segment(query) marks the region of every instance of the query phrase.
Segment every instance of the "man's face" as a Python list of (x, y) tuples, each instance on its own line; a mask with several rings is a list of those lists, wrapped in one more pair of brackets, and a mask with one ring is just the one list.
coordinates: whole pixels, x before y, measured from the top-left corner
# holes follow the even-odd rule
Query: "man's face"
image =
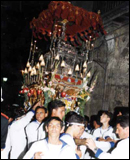
[(61, 126), (59, 121), (55, 120), (52, 120), (49, 124), (47, 128), (46, 126), (46, 131), (48, 132), (48, 136), (50, 136), (53, 137), (51, 136), (57, 137), (58, 136), (59, 137), (62, 130)]
[(119, 125), (121, 124), (117, 124), (116, 131), (116, 132), (118, 135), (120, 139), (124, 139), (128, 137), (129, 127), (123, 128)]
[(100, 118), (100, 122), (103, 123), (109, 122), (110, 120), (110, 118), (104, 113), (103, 113)]
[(85, 129), (85, 127), (83, 126), (75, 125), (75, 127), (74, 138), (78, 138), (79, 139), (82, 135)]
[(39, 108), (36, 112), (36, 117), (37, 121), (42, 122), (42, 121), (46, 116), (45, 110), (41, 108)]
[(64, 107), (60, 107), (56, 109), (53, 109), (52, 116), (59, 117), (62, 121), (63, 119), (63, 118), (65, 115), (65, 107), (63, 106)]

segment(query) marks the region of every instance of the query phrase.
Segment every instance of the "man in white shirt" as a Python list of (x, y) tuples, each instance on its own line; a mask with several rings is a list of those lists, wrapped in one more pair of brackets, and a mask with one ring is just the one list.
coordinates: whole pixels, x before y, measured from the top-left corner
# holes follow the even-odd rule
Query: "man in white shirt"
[(107, 141), (108, 138), (110, 138), (114, 140), (117, 140), (117, 138), (115, 134), (114, 132), (113, 134), (113, 128), (109, 125), (111, 124), (109, 124), (112, 118), (112, 113), (108, 111), (104, 111), (101, 116), (100, 119), (100, 123), (101, 121), (102, 125), (101, 127), (96, 129), (93, 133), (93, 135), (95, 138), (95, 140), (100, 141)]
[(49, 118), (45, 126), (46, 130), (48, 133), (48, 138), (43, 140), (38, 141), (34, 143), (33, 144), (30, 149), (26, 154), (23, 159), (76, 159), (75, 153), (69, 145), (63, 141), (59, 139), (60, 133), (62, 133), (63, 127), (63, 123), (61, 119), (57, 117), (53, 117)]
[(31, 120), (35, 113), (35, 111), (36, 107), (41, 105), (41, 103), (39, 102), (35, 104), (32, 108), (27, 114), (17, 118), (12, 124), (10, 127), (9, 132), (10, 146), (11, 150), (10, 155), (10, 159), (19, 159), (23, 158), (24, 155), (26, 151), (26, 138), (24, 128), (25, 130), (25, 128)]
[[(77, 148), (77, 146), (74, 140), (75, 137), (76, 139), (82, 130), (84, 131), (85, 127), (83, 126), (85, 126), (84, 122), (84, 118), (80, 115), (79, 115), (75, 112), (72, 111), (68, 112), (65, 118), (66, 128), (65, 134), (64, 132), (60, 137), (61, 140), (63, 140), (73, 148), (73, 150), (77, 156), (78, 158), (82, 158), (85, 150), (80, 150), (80, 148)], [(86, 146), (84, 146), (85, 148), (86, 150)]]
[(45, 130), (43, 133), (43, 126), (44, 122), (40, 127), (40, 125), (47, 115), (47, 110), (46, 108), (42, 106), (43, 107), (38, 106), (35, 111), (34, 120), (30, 123), (29, 123), (25, 129), (27, 137), (28, 145), (28, 149), (31, 147), (32, 143), (41, 139), (44, 139), (45, 137)]
[(120, 116), (119, 118), (118, 116), (117, 123), (116, 128), (117, 126), (116, 132), (118, 135), (121, 141), (120, 140), (116, 147), (111, 153), (106, 153), (101, 150), (102, 149), (97, 148), (95, 143), (92, 139), (88, 139), (87, 142), (87, 146), (94, 152), (96, 157), (100, 159), (129, 159), (129, 116)]

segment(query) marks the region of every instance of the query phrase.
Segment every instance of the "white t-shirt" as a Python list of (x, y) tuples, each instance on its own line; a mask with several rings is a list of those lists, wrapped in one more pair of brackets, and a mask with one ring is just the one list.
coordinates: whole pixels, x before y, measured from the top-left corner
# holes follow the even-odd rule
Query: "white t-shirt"
[(52, 159), (57, 159), (58, 155), (59, 156), (62, 146), (62, 144), (60, 145), (55, 145), (48, 143), (49, 151), (50, 156), (52, 156)]
[(38, 141), (34, 143), (33, 143), (31, 147), (24, 157), (23, 159), (33, 159), (36, 152), (42, 152), (43, 154), (42, 159), (76, 159), (76, 157), (75, 153), (70, 146), (66, 144), (66, 143), (62, 141), (62, 145), (52, 145), (48, 144), (48, 140), (46, 139)]

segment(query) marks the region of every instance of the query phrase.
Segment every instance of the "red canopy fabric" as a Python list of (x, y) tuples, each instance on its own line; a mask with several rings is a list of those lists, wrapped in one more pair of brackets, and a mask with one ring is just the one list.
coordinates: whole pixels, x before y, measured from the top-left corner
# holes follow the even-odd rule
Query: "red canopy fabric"
[(98, 37), (99, 35), (98, 33), (106, 34), (106, 32), (103, 27), (102, 19), (100, 15), (93, 12), (89, 12), (81, 8), (74, 6), (68, 2), (64, 1), (51, 1), (49, 5), (47, 10), (44, 10), (40, 13), (38, 18), (37, 19), (33, 18), (33, 19), (30, 23), (30, 28), (33, 29), (33, 33), (34, 37), (41, 39), (47, 34), (47, 36), (52, 36), (48, 33), (52, 32), (54, 23), (58, 25), (58, 21), (62, 21), (62, 20), (66, 19), (70, 22), (66, 24), (65, 40), (69, 40), (72, 41), (77, 40), (77, 34), (79, 34), (81, 38), (81, 39), (85, 41), (90, 36), (92, 36), (92, 38)]

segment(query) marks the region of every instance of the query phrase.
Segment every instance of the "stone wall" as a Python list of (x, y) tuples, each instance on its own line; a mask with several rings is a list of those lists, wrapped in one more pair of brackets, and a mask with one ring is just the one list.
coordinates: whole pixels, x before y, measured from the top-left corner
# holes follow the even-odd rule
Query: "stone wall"
[[(96, 40), (95, 45), (95, 49), (93, 53), (91, 53), (90, 58), (90, 59), (94, 61), (88, 66), (92, 68), (91, 72), (97, 71), (98, 73), (98, 79), (95, 87), (94, 90), (91, 95), (91, 99), (87, 102), (85, 109), (85, 114), (90, 116), (94, 114), (97, 114), (98, 111), (102, 109), (108, 110), (112, 112), (116, 106), (128, 106), (129, 104), (129, 25), (125, 25), (118, 29), (113, 30), (109, 31), (107, 35), (100, 38)], [(108, 31), (107, 28), (106, 31)]]

